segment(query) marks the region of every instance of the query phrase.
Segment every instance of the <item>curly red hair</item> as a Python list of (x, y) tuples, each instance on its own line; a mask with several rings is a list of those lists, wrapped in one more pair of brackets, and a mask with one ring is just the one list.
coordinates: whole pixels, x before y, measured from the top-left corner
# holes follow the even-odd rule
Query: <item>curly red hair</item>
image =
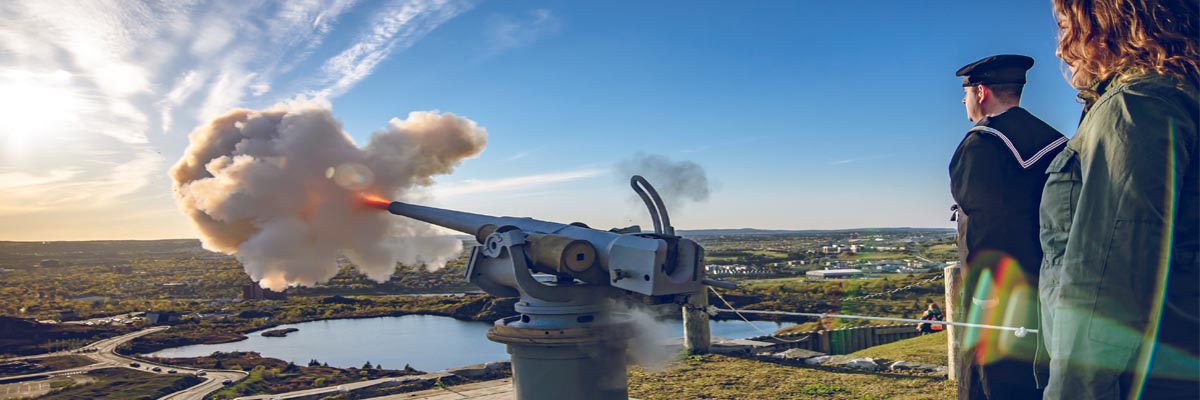
[(1090, 89), (1093, 84), (1119, 75), (1125, 77), (1153, 73), (1172, 77), (1187, 85), (1196, 85), (1200, 80), (1200, 43), (1200, 30), (1197, 25), (1198, 0), (1052, 0), (1060, 29), (1057, 53), (1073, 70), (1069, 79), (1072, 86), (1082, 91), (1080, 97), (1089, 103), (1095, 99), (1096, 93)]

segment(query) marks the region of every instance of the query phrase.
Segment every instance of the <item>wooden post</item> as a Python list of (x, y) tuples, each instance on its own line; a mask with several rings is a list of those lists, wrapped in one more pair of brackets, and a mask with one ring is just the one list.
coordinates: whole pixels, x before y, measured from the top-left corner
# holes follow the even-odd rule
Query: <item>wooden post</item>
[(853, 327), (847, 327), (844, 332), (844, 346), (842, 350), (842, 354), (848, 354), (856, 351), (857, 343), (857, 328)]
[(856, 327), (846, 327), (843, 332), (843, 347), (840, 354), (848, 354), (856, 351)]
[(830, 332), (826, 330), (818, 331), (818, 347), (816, 351), (827, 354), (832, 354), (831, 351)]
[(859, 342), (860, 342), (859, 332), (861, 331), (861, 328), (856, 327), (850, 329), (848, 333), (849, 339), (848, 341), (849, 345), (846, 351), (847, 354), (852, 353), (856, 351), (860, 348)]
[[(945, 308), (945, 319), (950, 322), (957, 322), (965, 320), (964, 310), (960, 310), (962, 283), (961, 267), (944, 267), (945, 297), (946, 301)], [(964, 371), (959, 371), (959, 356), (962, 330), (958, 329), (952, 325), (946, 325), (948, 357), (947, 363), (948, 379), (957, 381), (961, 377), (965, 377)]]
[(708, 304), (707, 287), (688, 296), (688, 300), (683, 306), (684, 340), (684, 347), (691, 354), (704, 354), (709, 352), (711, 340), (709, 321), (709, 316), (706, 311)]
[(847, 332), (846, 328), (839, 328), (831, 331), (831, 354), (845, 354), (846, 332)]

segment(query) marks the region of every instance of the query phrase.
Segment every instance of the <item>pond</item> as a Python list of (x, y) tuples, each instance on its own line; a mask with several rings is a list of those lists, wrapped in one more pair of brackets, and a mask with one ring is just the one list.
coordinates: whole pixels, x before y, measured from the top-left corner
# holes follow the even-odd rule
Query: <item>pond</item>
[[(191, 357), (206, 356), (214, 352), (253, 351), (265, 356), (305, 365), (313, 359), (337, 368), (360, 367), (367, 362), (390, 369), (401, 369), (407, 364), (419, 370), (430, 372), (466, 365), (505, 360), (509, 358), (504, 345), (487, 340), (485, 334), (493, 323), (487, 322), (458, 320), (450, 317), (422, 315), (357, 319), (342, 319), (315, 321), (277, 326), (269, 329), (295, 328), (300, 329), (281, 338), (264, 337), (258, 332), (249, 333), (247, 340), (229, 343), (185, 346), (161, 350), (150, 355), (158, 357)], [(710, 321), (711, 333), (714, 337), (743, 338), (763, 335), (757, 330), (742, 320), (732, 321)], [(763, 321), (754, 321), (755, 326), (767, 333), (794, 324)], [(664, 330), (670, 329), (676, 337), (683, 336), (682, 322), (668, 320), (663, 324)]]

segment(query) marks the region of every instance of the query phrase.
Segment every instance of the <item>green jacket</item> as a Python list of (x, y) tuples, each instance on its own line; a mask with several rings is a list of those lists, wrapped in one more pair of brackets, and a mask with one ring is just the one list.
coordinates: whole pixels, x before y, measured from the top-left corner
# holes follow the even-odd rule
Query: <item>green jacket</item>
[(1040, 237), (1044, 253), (1040, 273), (1042, 338), (1051, 357), (1051, 375), (1045, 391), (1045, 399), (1118, 399), (1132, 387), (1119, 382), (1121, 372), (1143, 369), (1154, 351), (1151, 377), (1198, 379), (1200, 366), (1195, 357), (1200, 341), (1196, 319), (1200, 313), (1200, 257), (1200, 189), (1197, 88), (1160, 75), (1147, 75), (1124, 81), (1113, 78), (1083, 118), (1076, 134), (1050, 165), (1040, 207)]

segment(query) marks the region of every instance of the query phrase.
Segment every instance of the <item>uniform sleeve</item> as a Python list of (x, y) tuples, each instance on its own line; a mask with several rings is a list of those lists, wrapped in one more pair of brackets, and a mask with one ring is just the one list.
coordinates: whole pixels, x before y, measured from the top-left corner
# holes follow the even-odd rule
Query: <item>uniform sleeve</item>
[(951, 172), (957, 179), (953, 194), (963, 212), (968, 216), (965, 241), (967, 248), (967, 258), (968, 263), (977, 255), (986, 250), (1003, 247), (1004, 236), (1002, 227), (1007, 225), (1003, 192), (1006, 186), (1004, 170), (1005, 163), (1013, 163), (1013, 155), (997, 140), (993, 140), (980, 134), (973, 134), (964, 140), (959, 161)]

